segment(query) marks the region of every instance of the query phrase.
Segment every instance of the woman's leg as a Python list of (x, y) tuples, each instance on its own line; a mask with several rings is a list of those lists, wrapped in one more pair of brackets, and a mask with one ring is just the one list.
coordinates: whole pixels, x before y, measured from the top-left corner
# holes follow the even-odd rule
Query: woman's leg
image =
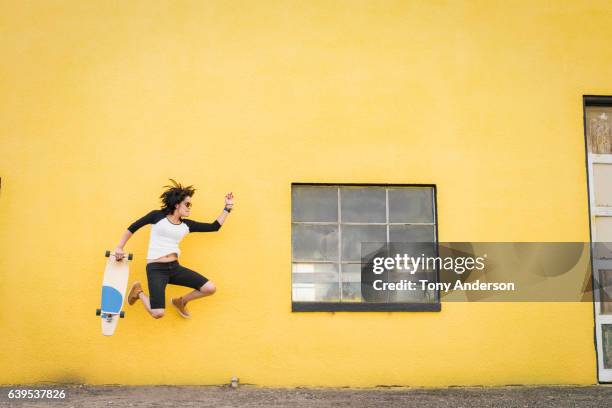
[(146, 296), (143, 291), (139, 294), (139, 298), (141, 299), (144, 306), (151, 316), (158, 319), (164, 316), (165, 312), (165, 288), (169, 280), (168, 268), (164, 265), (147, 264), (147, 277), (150, 294), (150, 298)]
[(145, 292), (140, 292), (139, 297), (147, 311), (153, 317), (157, 319), (163, 317), (165, 313), (165, 309), (163, 308), (151, 309), (149, 298), (148, 296), (143, 293)]
[(184, 304), (188, 303), (189, 301), (214, 294), (216, 291), (216, 287), (213, 282), (209, 280), (197, 290), (194, 290), (181, 297)]
[(216, 290), (215, 285), (202, 275), (181, 265), (179, 265), (170, 275), (169, 284), (184, 286), (195, 289), (181, 297), (172, 299), (171, 302), (178, 311), (181, 316), (188, 318), (190, 314), (185, 307), (188, 302), (202, 297), (212, 295)]

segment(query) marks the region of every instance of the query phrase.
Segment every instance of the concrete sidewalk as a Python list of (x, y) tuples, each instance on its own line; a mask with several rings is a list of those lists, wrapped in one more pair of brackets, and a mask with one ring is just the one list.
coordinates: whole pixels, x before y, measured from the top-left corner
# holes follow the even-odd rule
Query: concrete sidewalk
[[(523, 386), (484, 388), (479, 387), (434, 389), (386, 388), (351, 389), (347, 388), (263, 388), (252, 386), (240, 386), (237, 390), (225, 386), (66, 386), (35, 386), (1, 387), (0, 407), (133, 407), (340, 407), (447, 407), (586, 407), (603, 408), (612, 407), (612, 386), (556, 386), (534, 387)], [(64, 389), (67, 397), (62, 400), (8, 399), (7, 394), (10, 389)]]

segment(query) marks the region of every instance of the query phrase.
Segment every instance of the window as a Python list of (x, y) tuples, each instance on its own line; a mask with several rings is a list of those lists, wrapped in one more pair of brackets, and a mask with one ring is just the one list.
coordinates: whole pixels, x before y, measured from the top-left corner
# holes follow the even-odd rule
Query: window
[[(292, 184), (292, 311), (402, 311), (440, 311), (437, 293), (406, 291), (380, 296), (374, 301), (361, 292), (368, 289), (362, 280), (362, 248), (371, 243), (432, 243), (433, 247), (437, 241), (435, 198), (435, 185), (340, 185), (318, 184)], [(388, 280), (401, 279), (400, 274), (390, 274)]]

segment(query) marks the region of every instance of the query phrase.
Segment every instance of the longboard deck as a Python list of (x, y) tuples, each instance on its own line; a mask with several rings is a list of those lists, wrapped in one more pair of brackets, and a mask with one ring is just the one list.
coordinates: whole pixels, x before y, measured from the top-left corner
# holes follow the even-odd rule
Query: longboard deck
[(110, 336), (114, 334), (124, 301), (129, 275), (129, 261), (126, 255), (120, 262), (116, 261), (115, 257), (112, 253), (107, 259), (102, 286), (101, 303), (101, 320), (102, 334), (106, 336)]

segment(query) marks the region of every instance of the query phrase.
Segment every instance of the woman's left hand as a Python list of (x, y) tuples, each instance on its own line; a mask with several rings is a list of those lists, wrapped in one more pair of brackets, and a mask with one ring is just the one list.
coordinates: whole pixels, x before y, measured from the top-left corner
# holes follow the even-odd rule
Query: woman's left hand
[(230, 209), (233, 208), (233, 193), (231, 192), (225, 195), (225, 206)]

